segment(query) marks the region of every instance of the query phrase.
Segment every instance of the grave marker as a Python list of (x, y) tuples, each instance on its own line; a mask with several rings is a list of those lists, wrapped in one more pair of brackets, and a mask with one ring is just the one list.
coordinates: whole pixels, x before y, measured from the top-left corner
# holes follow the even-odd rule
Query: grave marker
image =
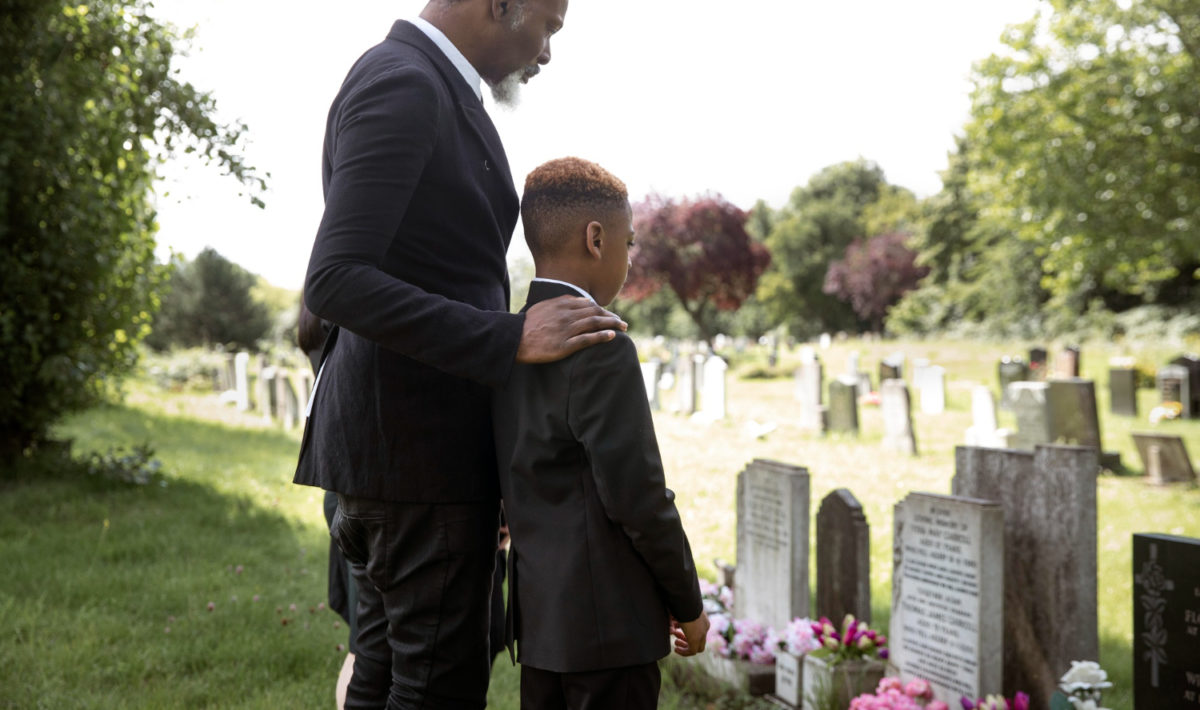
[(1058, 681), (1073, 661), (1099, 658), (1097, 615), (1097, 512), (1096, 482), (1099, 464), (1097, 451), (1090, 447), (1049, 445), (1037, 446), (1033, 452), (957, 446), (953, 494), (1000, 502), (1004, 512), (1004, 640), (1004, 693), (1011, 696), (1020, 689), (1032, 697), (1031, 710), (1043, 710)]
[(737, 572), (735, 576), (735, 617), (753, 619), (781, 630), (795, 617), (809, 615), (808, 544), (810, 496), (809, 475), (806, 469), (763, 459), (754, 459), (737, 477)]
[(917, 444), (912, 426), (911, 403), (907, 386), (903, 380), (892, 379), (883, 382), (881, 388), (881, 405), (885, 431), (882, 444), (885, 450), (902, 452), (917, 455)]
[(799, 402), (799, 427), (805, 431), (824, 432), (826, 413), (822, 401), (822, 389), (823, 377), (822, 364), (815, 356), (811, 358), (802, 358), (795, 375), (796, 381), (796, 395)]
[(248, 368), (250, 356), (247, 352), (238, 352), (235, 357), (235, 374), (236, 406), (239, 411), (247, 411), (250, 407), (248, 375)]
[(702, 368), (704, 372), (703, 379), (703, 390), (701, 398), (702, 413), (704, 417), (713, 420), (720, 420), (726, 418), (726, 379), (728, 366), (724, 359), (718, 355), (713, 354), (704, 361)]
[(1149, 482), (1156, 485), (1199, 482), (1182, 438), (1176, 435), (1133, 432), (1132, 435)]
[(904, 682), (920, 677), (931, 682), (936, 698), (956, 707), (962, 695), (974, 698), (1000, 691), (1003, 684), (1005, 563), (1004, 513), (1000, 505), (992, 501), (912, 492), (894, 508), (894, 561), (892, 615), (889, 627), (889, 674), (899, 675)]
[(840, 621), (848, 612), (865, 623), (870, 623), (871, 607), (870, 602), (869, 525), (860, 503), (849, 490), (843, 488), (833, 491), (823, 499), (816, 517), (816, 542), (817, 570), (816, 615)]
[(1030, 367), (1018, 358), (1011, 358), (1005, 355), (999, 363), (997, 369), (1001, 395), (1000, 408), (1011, 411), (1011, 401), (1008, 388), (1012, 383), (1032, 380)]
[(1157, 384), (1161, 397), (1162, 402), (1176, 402), (1181, 404), (1181, 418), (1187, 418), (1200, 415), (1200, 412), (1193, 412), (1190, 406), (1193, 395), (1191, 391), (1191, 380), (1189, 371), (1181, 365), (1170, 365), (1159, 368), (1157, 375)]
[(1137, 398), (1136, 370), (1129, 368), (1111, 368), (1109, 372), (1110, 412), (1115, 415), (1136, 417), (1138, 413)]
[(858, 418), (858, 408), (857, 381), (844, 376), (831, 381), (829, 387), (828, 427), (830, 431), (857, 433), (859, 429)]
[(998, 428), (997, 421), (996, 404), (991, 390), (985, 385), (976, 385), (972, 391), (972, 426), (966, 431), (966, 445), (971, 446), (977, 446), (993, 448), (1009, 448), (1011, 431)]
[(1153, 534), (1133, 534), (1133, 619), (1134, 710), (1162, 710), (1200, 707), (1200, 539)]
[(1200, 417), (1200, 356), (1193, 354), (1186, 354), (1175, 358), (1170, 363), (1176, 366), (1183, 367), (1188, 373), (1188, 401), (1183, 403), (1185, 412), (1182, 416), (1188, 418), (1195, 418)]
[(656, 411), (660, 409), (660, 403), (658, 383), (661, 375), (661, 361), (656, 358), (652, 359), (640, 365), (647, 397), (651, 410)]
[(945, 369), (940, 366), (931, 366), (923, 370), (923, 380), (916, 385), (919, 391), (922, 412), (929, 414), (941, 414), (945, 409)]

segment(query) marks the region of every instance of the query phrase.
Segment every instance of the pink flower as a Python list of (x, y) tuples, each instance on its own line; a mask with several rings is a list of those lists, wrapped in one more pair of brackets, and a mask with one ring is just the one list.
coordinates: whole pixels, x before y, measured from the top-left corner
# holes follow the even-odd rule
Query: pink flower
[(211, 601), (207, 603), (207, 609), (210, 613), (211, 612), (215, 610), (215, 603)]
[(945, 702), (938, 700), (934, 700), (929, 703), (924, 710), (949, 710), (949, 706)]
[(898, 691), (902, 689), (902, 683), (898, 677), (889, 677), (891, 676), (882, 678), (877, 688), (877, 694), (881, 694), (889, 690), (896, 690)]
[(922, 679), (914, 679), (907, 684), (904, 689), (905, 694), (912, 698), (917, 698), (928, 699), (932, 697), (932, 690), (929, 683)]
[(1028, 695), (1022, 692), (1017, 692), (1014, 698), (1012, 706), (1012, 710), (1029, 710), (1030, 699)]

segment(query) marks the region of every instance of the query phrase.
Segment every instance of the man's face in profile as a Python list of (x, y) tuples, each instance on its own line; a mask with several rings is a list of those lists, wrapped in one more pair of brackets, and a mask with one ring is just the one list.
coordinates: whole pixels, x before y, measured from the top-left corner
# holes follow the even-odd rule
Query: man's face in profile
[(506, 0), (507, 29), (506, 44), (497, 63), (501, 78), (487, 81), (494, 99), (501, 105), (513, 107), (519, 102), (520, 86), (539, 73), (541, 66), (549, 63), (551, 57), (550, 37), (562, 28), (569, 0)]

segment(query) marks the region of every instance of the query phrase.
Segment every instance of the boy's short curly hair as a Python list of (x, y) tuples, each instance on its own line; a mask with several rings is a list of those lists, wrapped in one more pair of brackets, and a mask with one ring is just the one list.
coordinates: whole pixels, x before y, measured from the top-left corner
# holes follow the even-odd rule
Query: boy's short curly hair
[(533, 256), (553, 255), (569, 240), (572, 220), (604, 218), (611, 211), (626, 209), (628, 203), (628, 193), (625, 184), (605, 169), (595, 163), (575, 157), (566, 157), (549, 161), (534, 169), (526, 178), (521, 208), (522, 219), (526, 241)]

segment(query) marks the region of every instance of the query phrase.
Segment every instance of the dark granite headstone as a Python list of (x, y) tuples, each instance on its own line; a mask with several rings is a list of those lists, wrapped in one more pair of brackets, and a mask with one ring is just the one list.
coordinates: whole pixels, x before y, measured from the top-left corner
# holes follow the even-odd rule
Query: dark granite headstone
[(1008, 387), (1013, 382), (1027, 381), (1031, 379), (1030, 366), (1018, 358), (1004, 356), (998, 365), (998, 378), (1001, 392), (1000, 409), (1011, 410), (1012, 402)]
[(869, 624), (871, 608), (870, 601), (869, 526), (861, 505), (848, 489), (836, 489), (823, 499), (816, 517), (817, 592), (816, 597), (817, 615), (840, 620), (848, 613)]
[(1112, 368), (1109, 372), (1110, 406), (1113, 415), (1137, 417), (1137, 374), (1135, 370), (1126, 368)]
[(828, 425), (829, 431), (857, 433), (859, 429), (857, 404), (858, 400), (858, 385), (857, 380), (851, 380), (844, 376), (831, 381), (829, 385)]
[(1200, 707), (1200, 539), (1153, 534), (1133, 534), (1133, 618), (1134, 710), (1183, 710)]
[(1198, 481), (1182, 438), (1178, 436), (1149, 433), (1131, 433), (1150, 483), (1158, 485), (1183, 482)]
[(1189, 384), (1188, 388), (1189, 396), (1187, 402), (1183, 402), (1184, 408), (1182, 416), (1186, 418), (1195, 418), (1200, 417), (1200, 356), (1193, 354), (1184, 354), (1172, 360), (1171, 364), (1185, 368), (1188, 373)]
[(1029, 349), (1029, 365), (1032, 376), (1039, 379), (1044, 378), (1045, 374), (1048, 355), (1046, 348), (1040, 347), (1034, 347)]
[(1097, 477), (1099, 466), (1097, 451), (1090, 447), (1048, 445), (1036, 447), (1033, 452), (957, 446), (956, 451), (956, 473), (952, 481), (952, 494), (999, 502), (1004, 509), (1004, 694), (1011, 696), (1019, 690), (1031, 695), (1031, 710), (1046, 710), (1058, 680), (1074, 660), (1099, 658), (1097, 591)]

